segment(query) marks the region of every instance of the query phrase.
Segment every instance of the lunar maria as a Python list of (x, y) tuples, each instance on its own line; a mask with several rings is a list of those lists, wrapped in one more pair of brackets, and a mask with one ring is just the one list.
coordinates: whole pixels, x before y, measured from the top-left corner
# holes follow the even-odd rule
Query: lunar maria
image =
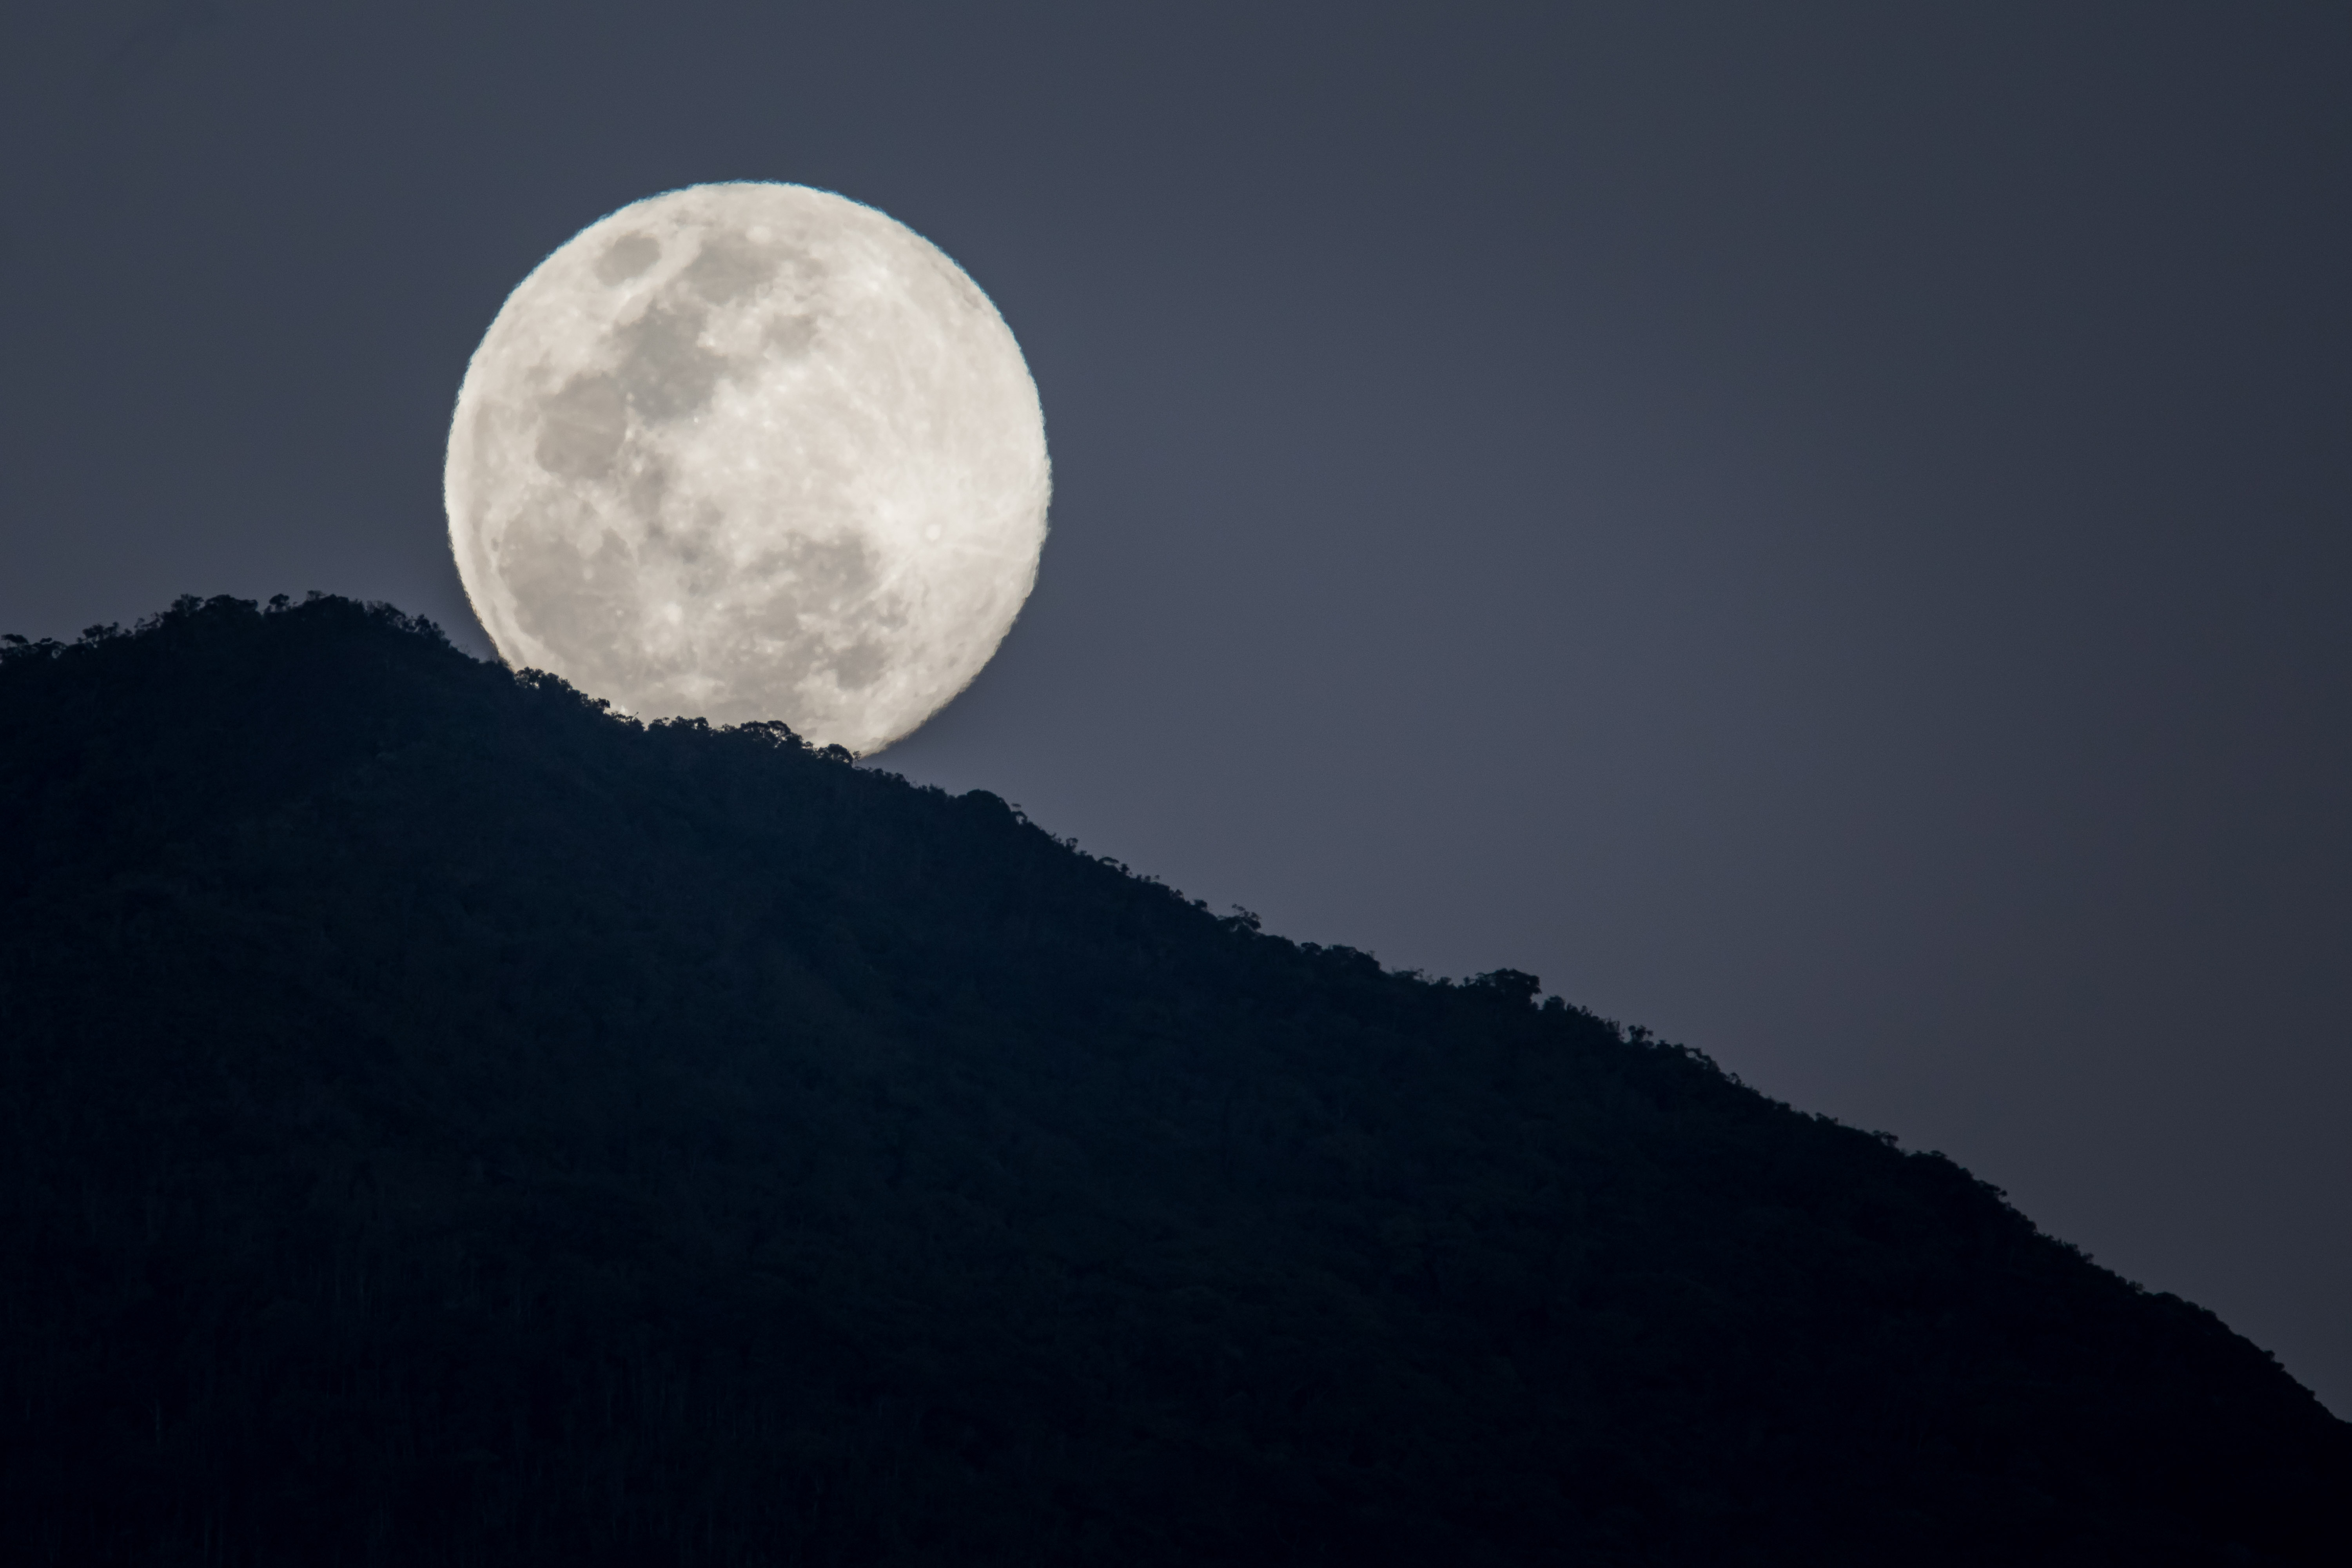
[(638, 717), (697, 715), (719, 722), (781, 719), (810, 742), (869, 753), (908, 733), (964, 688), (992, 655), (1033, 587), (1046, 528), (1049, 469), (1038, 394), (1012, 333), (985, 294), (940, 250), (887, 216), (836, 195), (784, 184), (691, 186), (636, 203), (596, 222), (548, 257), (509, 298), (472, 359), (457, 403), (444, 479), (452, 543), (469, 599), (504, 659), (549, 671)]

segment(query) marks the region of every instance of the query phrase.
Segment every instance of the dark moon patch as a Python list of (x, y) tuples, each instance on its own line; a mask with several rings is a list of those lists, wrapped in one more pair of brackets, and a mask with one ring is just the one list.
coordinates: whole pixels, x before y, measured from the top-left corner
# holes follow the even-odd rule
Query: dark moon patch
[(775, 276), (784, 259), (779, 249), (756, 244), (742, 236), (722, 231), (707, 237), (698, 254), (679, 274), (680, 279), (697, 295), (712, 304), (727, 304), (758, 290)]
[(631, 234), (615, 240), (595, 262), (594, 270), (598, 279), (608, 285), (616, 285), (641, 275), (659, 258), (662, 247), (657, 241), (645, 234)]
[(878, 563), (869, 544), (862, 536), (848, 535), (819, 540), (794, 536), (784, 548), (766, 553), (756, 564), (763, 574), (782, 576), (791, 584), (790, 598), (795, 609), (815, 613), (836, 614), (845, 605), (869, 593), (878, 580)]
[(625, 502), (635, 513), (650, 523), (657, 520), (669, 488), (670, 477), (667, 468), (656, 458), (641, 457), (633, 466), (625, 485)]
[(837, 684), (845, 689), (855, 690), (872, 685), (883, 674), (887, 663), (887, 655), (880, 646), (869, 641), (863, 641), (835, 654), (832, 661), (832, 670)]
[[(712, 578), (722, 574), (723, 563), (712, 546), (724, 518), (718, 509), (706, 505), (691, 516), (666, 520), (657, 516), (648, 518), (642, 552), (689, 569), (709, 564), (715, 569), (700, 575)], [(696, 590), (718, 586), (715, 582), (695, 582)]]
[(624, 354), (618, 376), (629, 406), (649, 421), (673, 420), (705, 407), (730, 365), (726, 359), (701, 347), (698, 341), (705, 318), (703, 311), (657, 304), (615, 334)]
[(610, 375), (577, 376), (541, 405), (541, 428), (535, 447), (536, 460), (548, 472), (570, 479), (597, 479), (609, 472), (627, 430), (627, 410), (622, 393)]
[(772, 321), (762, 332), (763, 342), (772, 353), (781, 358), (798, 358), (807, 354), (814, 343), (818, 331), (816, 319), (810, 315), (794, 315)]

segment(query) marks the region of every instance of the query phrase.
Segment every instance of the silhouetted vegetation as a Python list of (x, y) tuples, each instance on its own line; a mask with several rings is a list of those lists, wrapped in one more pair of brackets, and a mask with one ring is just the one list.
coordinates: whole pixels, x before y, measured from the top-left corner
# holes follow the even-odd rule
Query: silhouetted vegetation
[(781, 727), (637, 726), (550, 679), (479, 664), (393, 610), (320, 597), (297, 605), (184, 600), (149, 623), (0, 656), (0, 1523), (16, 1561), (90, 1563), (2310, 1563), (2351, 1562), (2352, 1432), (2211, 1314), (2099, 1269), (1948, 1161), (1772, 1103), (1685, 1050), (1565, 1005), (1510, 970), (1455, 984), (1388, 973), (1364, 953), (1283, 941), (1062, 842), (986, 793), (954, 797), (807, 750)]

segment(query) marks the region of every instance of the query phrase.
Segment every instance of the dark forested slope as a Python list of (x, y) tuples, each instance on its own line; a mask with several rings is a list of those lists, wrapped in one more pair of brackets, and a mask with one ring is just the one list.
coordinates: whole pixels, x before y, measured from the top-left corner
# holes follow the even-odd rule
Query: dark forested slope
[(135, 632), (11, 648), (0, 668), (0, 1519), (16, 1561), (274, 1563), (2223, 1563), (2352, 1562), (2348, 1428), (2207, 1311), (2128, 1285), (2049, 1237), (1956, 1165), (1766, 1100), (1689, 1053), (1560, 1005), (1510, 971), (1450, 985), (1263, 933), (1062, 843), (987, 794), (955, 798), (803, 749), (784, 731), (626, 723), (554, 681), (476, 663), (391, 611), (323, 598), (272, 610), (189, 599)]

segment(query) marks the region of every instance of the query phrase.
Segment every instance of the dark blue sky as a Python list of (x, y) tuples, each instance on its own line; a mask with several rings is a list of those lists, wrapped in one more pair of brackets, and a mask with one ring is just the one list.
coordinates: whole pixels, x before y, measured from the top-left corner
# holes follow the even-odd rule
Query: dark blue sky
[(1054, 829), (1285, 932), (1444, 973), (1516, 965), (1572, 999), (1699, 1047), (1769, 1094), (1951, 1153), (2126, 1277), (2210, 1304), (2347, 1415), (2352, 1405), (2352, 11), (2302, 4), (1382, 5), (400, 5), (359, 18), (305, 5), (19, 2), (0, 17), (0, 629), (62, 636), (194, 594), (326, 590), (398, 602), (483, 652), (447, 555), (437, 490), (446, 418), (467, 357), (509, 289), (569, 234), (629, 199), (696, 181), (770, 177), (840, 189), (930, 237), (991, 291), (1032, 358), (1056, 461), (1055, 530), (1031, 609), (971, 693), (876, 766), (1008, 796)]

